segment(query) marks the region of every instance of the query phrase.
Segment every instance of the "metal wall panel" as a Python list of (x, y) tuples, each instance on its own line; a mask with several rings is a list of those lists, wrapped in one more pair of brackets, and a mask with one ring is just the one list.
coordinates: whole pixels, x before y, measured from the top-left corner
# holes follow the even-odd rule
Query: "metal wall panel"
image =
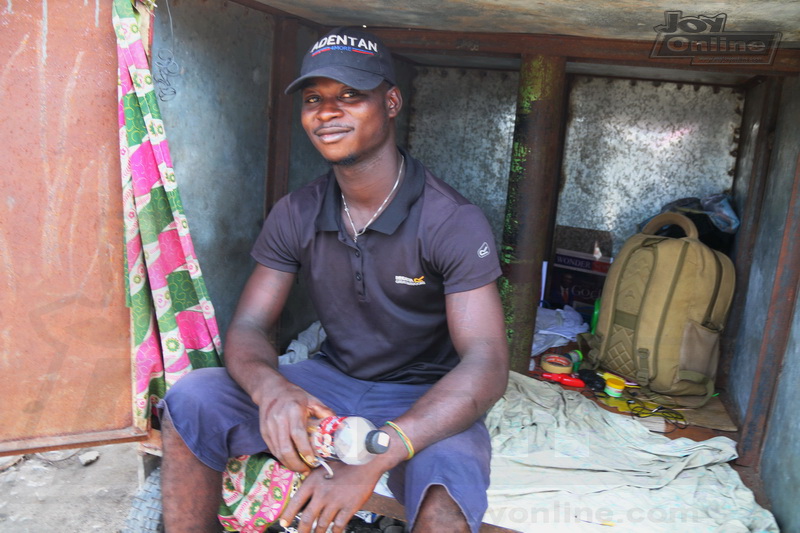
[(132, 426), (129, 321), (124, 297), (122, 215), (117, 116), (117, 61), (110, 2), (20, 2), (5, 1), (0, 17), (0, 101), (4, 116), (0, 139), (3, 174), (0, 224), (0, 453), (49, 446), (70, 446), (135, 437)]
[(797, 437), (800, 433), (800, 419), (796, 414), (795, 408), (797, 400), (797, 384), (800, 380), (800, 305), (796, 305), (794, 312), (794, 319), (791, 325), (791, 333), (777, 389), (774, 408), (769, 415), (769, 423), (761, 461), (762, 478), (770, 481), (764, 486), (772, 506), (772, 510), (784, 531), (800, 531), (800, 511), (796, 503), (800, 495), (800, 442)]
[(493, 71), (467, 69), (421, 68), (413, 81), (409, 143), (411, 153), (420, 160), (436, 175), (447, 182), (472, 202), (482, 208), (492, 226), (497, 242), (501, 242), (504, 219), (519, 75), (515, 72)]
[[(782, 235), (788, 216), (797, 215), (791, 212), (791, 194), (798, 166), (798, 149), (800, 145), (800, 131), (796, 126), (800, 111), (800, 84), (795, 80), (786, 80), (784, 84), (774, 143), (752, 257), (751, 277), (747, 292), (746, 304), (742, 314), (742, 322), (736, 333), (735, 350), (730, 379), (734, 403), (739, 408), (741, 417), (751, 400), (750, 396), (753, 384), (753, 378), (757, 371), (758, 353), (765, 322), (775, 309), (770, 307), (770, 293), (775, 282), (775, 273), (780, 267), (784, 251), (781, 247)], [(797, 389), (782, 379), (782, 386), (792, 393)], [(798, 355), (796, 350), (787, 349), (787, 360)], [(786, 287), (787, 294), (784, 300), (790, 298), (789, 291), (796, 291), (798, 287)], [(796, 343), (797, 332), (793, 332), (791, 343)], [(795, 330), (799, 323), (795, 314)], [(782, 408), (789, 408), (791, 402)]]
[(736, 161), (737, 131), (740, 125), (743, 97), (740, 91), (729, 88), (660, 82), (651, 82), (581, 76), (574, 78), (569, 101), (569, 113), (564, 153), (563, 186), (559, 199), (557, 224), (610, 231), (614, 239), (613, 255), (617, 253), (626, 239), (637, 232), (637, 224), (658, 213), (664, 204), (685, 197), (703, 197), (731, 189)]
[(248, 255), (263, 220), (269, 120), (268, 111), (272, 57), (273, 16), (234, 3), (217, 0), (198, 2), (170, 0), (158, 3), (154, 30), (153, 67), (157, 90), (162, 94), (160, 104), (178, 183), (198, 258), (223, 338), (242, 289), (255, 263)]
[[(797, 128), (797, 120), (800, 115), (800, 99), (797, 94), (798, 83), (785, 82), (768, 174), (763, 203), (759, 217), (749, 281), (744, 308), (741, 313), (741, 321), (737, 330), (731, 333), (735, 339), (730, 370), (729, 383), (733, 405), (739, 409), (738, 415), (743, 418), (750, 401), (762, 337), (771, 307), (770, 295), (782, 252), (781, 243), (783, 230), (790, 208), (789, 204), (798, 161), (797, 150), (800, 143), (800, 132)], [(797, 287), (786, 287), (787, 291), (797, 291)]]
[[(800, 494), (800, 419), (797, 415), (798, 385), (800, 381), (800, 303), (795, 303), (792, 320), (784, 325), (790, 330), (785, 353), (781, 360), (779, 379), (775, 386), (775, 395), (770, 411), (755, 413), (757, 419), (766, 418), (766, 436), (761, 463), (761, 470), (767, 494), (782, 531), (800, 531), (800, 508), (796, 505)], [(785, 246), (780, 249), (782, 229), (790, 227), (789, 221), (800, 216), (796, 201), (791, 203), (793, 189), (797, 189), (797, 180), (800, 175), (800, 131), (797, 127), (800, 116), (800, 80), (793, 78), (785, 80), (770, 169), (769, 184), (762, 213), (763, 217), (754, 252), (754, 271), (758, 277), (773, 283), (776, 276), (770, 275), (791, 253)], [(735, 381), (739, 390), (737, 404), (745, 406), (749, 403), (754, 374), (757, 369), (753, 368), (757, 353), (749, 350), (753, 346), (747, 338), (765, 331), (758, 326), (764, 322), (760, 317), (776, 311), (783, 303), (769, 301), (770, 287), (760, 279), (755, 279), (748, 294), (748, 303), (741, 329), (750, 332), (738, 343), (732, 370), (731, 381)], [(780, 287), (780, 301), (791, 301), (791, 290), (797, 298), (798, 286)], [(796, 264), (789, 263), (782, 267), (788, 269), (797, 268)]]

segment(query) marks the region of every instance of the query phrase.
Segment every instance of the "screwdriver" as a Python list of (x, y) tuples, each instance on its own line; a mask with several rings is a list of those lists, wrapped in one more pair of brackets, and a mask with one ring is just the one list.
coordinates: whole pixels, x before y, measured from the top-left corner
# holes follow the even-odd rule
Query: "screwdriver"
[(541, 374), (542, 378), (551, 381), (557, 382), (567, 386), (573, 387), (577, 387), (581, 388), (586, 386), (584, 381), (566, 374), (559, 374), (545, 372)]

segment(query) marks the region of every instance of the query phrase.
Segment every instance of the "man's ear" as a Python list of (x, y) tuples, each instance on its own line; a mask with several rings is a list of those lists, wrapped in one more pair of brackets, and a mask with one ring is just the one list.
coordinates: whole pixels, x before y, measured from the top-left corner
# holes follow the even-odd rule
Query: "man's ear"
[(387, 109), (390, 118), (395, 118), (399, 113), (402, 108), (403, 102), (401, 92), (397, 86), (392, 86), (387, 91), (385, 96)]

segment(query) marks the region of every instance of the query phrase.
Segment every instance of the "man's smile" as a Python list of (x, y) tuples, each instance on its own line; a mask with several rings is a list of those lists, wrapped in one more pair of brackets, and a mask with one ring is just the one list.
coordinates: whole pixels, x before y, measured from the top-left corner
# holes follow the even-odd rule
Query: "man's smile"
[(339, 140), (352, 130), (352, 128), (346, 126), (335, 124), (330, 125), (325, 125), (315, 128), (314, 133), (322, 142), (329, 143), (335, 142)]

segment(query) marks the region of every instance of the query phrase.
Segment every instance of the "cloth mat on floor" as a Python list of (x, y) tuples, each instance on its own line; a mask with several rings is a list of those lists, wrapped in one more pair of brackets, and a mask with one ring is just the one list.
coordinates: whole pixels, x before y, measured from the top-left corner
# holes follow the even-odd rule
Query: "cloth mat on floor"
[(674, 440), (652, 433), (636, 420), (607, 412), (580, 394), (512, 372), (506, 394), (488, 414), (486, 423), (492, 437), (493, 453), (489, 506), (483, 521), (524, 532), (673, 532), (677, 531), (738, 533), (743, 532), (779, 532), (773, 515), (757, 504), (752, 493), (728, 463), (736, 457), (735, 442), (726, 437), (716, 437), (700, 443), (684, 438)]

